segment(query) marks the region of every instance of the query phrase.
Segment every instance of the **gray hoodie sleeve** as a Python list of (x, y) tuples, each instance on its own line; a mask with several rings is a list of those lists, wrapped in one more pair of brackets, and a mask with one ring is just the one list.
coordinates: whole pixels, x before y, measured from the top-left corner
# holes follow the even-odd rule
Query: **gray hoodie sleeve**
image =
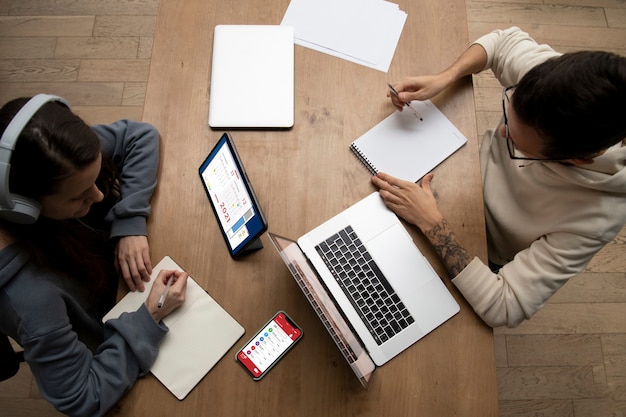
[(144, 305), (138, 311), (124, 314), (117, 319), (111, 320), (105, 324), (105, 339), (94, 355), (79, 341), (70, 324), (57, 328), (23, 341), (26, 360), (29, 364), (36, 378), (41, 394), (60, 411), (70, 416), (103, 416), (131, 388), (138, 377), (147, 373), (157, 357), (159, 344), (167, 331), (167, 327), (156, 323)]
[(146, 220), (150, 212), (150, 200), (157, 183), (157, 174), (159, 158), (159, 133), (151, 124), (126, 120), (121, 120), (112, 124), (92, 126), (101, 141), (103, 153), (111, 157), (118, 170), (120, 185), (121, 198), (112, 208), (106, 216), (106, 220), (111, 224), (111, 237), (147, 235)]

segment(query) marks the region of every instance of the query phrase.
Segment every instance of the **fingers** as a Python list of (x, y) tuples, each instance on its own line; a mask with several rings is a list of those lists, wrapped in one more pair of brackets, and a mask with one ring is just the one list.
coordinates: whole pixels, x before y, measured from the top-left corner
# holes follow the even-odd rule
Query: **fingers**
[[(186, 291), (188, 278), (188, 274), (182, 271), (162, 270), (157, 277), (150, 292), (146, 301), (146, 306), (151, 313), (154, 319), (158, 322), (182, 305), (185, 301), (186, 297)], [(172, 276), (174, 281), (168, 287), (167, 283)]]
[(420, 182), (421, 187), (426, 191), (432, 194), (431, 187), (430, 185), (434, 176), (434, 174), (430, 173), (426, 175), (425, 175)]
[(152, 273), (152, 267), (151, 260), (149, 255), (149, 251), (147, 249), (143, 251), (142, 251), (141, 255), (142, 259), (142, 264), (145, 270), (145, 274), (142, 274), (143, 280), (147, 282), (150, 280), (150, 277)]
[(387, 93), (387, 97), (391, 98), (391, 101), (393, 105), (397, 110), (402, 111), (405, 104), (404, 102), (400, 101), (396, 95), (391, 93), (391, 91), (388, 91)]
[(116, 249), (116, 267), (131, 291), (139, 290), (141, 292), (145, 290), (144, 282), (149, 282), (152, 271), (152, 265), (150, 260), (148, 243), (146, 236), (127, 236), (119, 239)]
[(407, 78), (396, 85), (395, 87), (398, 92), (398, 96), (397, 98), (402, 104), (410, 102), (415, 100), (415, 96), (419, 91), (422, 87), (421, 85), (411, 78)]
[(373, 176), (372, 179), (373, 184), (384, 190), (393, 193), (397, 189), (404, 189), (409, 187), (415, 183), (394, 177), (384, 172), (380, 172)]
[(438, 94), (447, 86), (449, 82), (444, 74), (437, 74), (433, 75), (426, 75), (405, 77), (401, 82), (394, 84), (394, 87), (398, 93), (398, 98), (396, 99), (400, 104), (408, 103), (415, 100), (422, 101), (432, 98)]
[(176, 279), (172, 286), (176, 290), (178, 290), (174, 294), (182, 304), (185, 298), (187, 284), (188, 278), (188, 274), (182, 271), (176, 271), (174, 272)]
[(136, 257), (128, 256), (129, 257), (118, 258), (118, 260), (123, 278), (131, 290), (132, 291), (138, 290), (142, 293), (145, 289), (144, 282), (148, 282), (150, 279), (150, 275), (141, 256), (139, 263)]

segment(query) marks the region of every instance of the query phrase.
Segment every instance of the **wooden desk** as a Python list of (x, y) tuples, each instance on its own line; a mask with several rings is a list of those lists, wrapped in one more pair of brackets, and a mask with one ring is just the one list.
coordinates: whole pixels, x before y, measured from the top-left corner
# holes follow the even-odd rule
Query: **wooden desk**
[[(229, 257), (196, 170), (222, 133), (207, 126), (213, 28), (217, 24), (279, 24), (290, 0), (161, 0), (143, 119), (156, 125), (162, 133), (162, 151), (159, 181), (149, 225), (153, 263), (170, 254), (187, 271), (246, 328), (246, 334), (186, 398), (180, 403), (152, 376), (141, 379), (118, 406), (121, 416), (377, 416), (495, 416), (498, 410), (492, 331), (481, 322), (446, 278), (446, 272), (423, 237), (413, 229), (409, 229), (461, 305), (461, 313), (375, 372), (368, 390), (363, 390), (266, 236), (262, 238), (265, 248), (237, 262)], [(386, 97), (386, 82), (399, 80), (406, 75), (435, 72), (448, 65), (469, 45), (464, 0), (396, 0), (409, 15), (389, 72), (384, 73), (298, 46), (295, 50), (296, 68), (296, 123), (289, 131), (236, 131), (232, 134), (273, 232), (292, 237), (299, 236), (373, 191), (368, 173), (348, 149), (350, 143), (394, 110)], [(436, 170), (434, 186), (439, 195), (441, 208), (469, 251), (485, 259), (486, 250), (472, 87), (467, 78), (433, 100), (471, 141)], [(235, 351), (278, 309), (285, 309), (305, 330), (305, 338), (260, 382), (254, 382), (234, 361)]]

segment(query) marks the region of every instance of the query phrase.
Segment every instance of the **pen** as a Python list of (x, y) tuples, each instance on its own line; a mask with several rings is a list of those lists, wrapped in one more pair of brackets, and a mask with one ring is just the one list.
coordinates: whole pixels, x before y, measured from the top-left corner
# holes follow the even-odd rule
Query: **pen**
[(172, 283), (173, 283), (175, 276), (173, 273), (169, 278), (167, 282), (167, 284), (164, 291), (159, 300), (157, 308), (162, 308), (162, 307), (167, 296)]
[[(414, 115), (422, 121), (423, 121), (423, 119), (417, 112), (413, 107), (412, 108), (408, 102), (405, 103), (405, 105), (411, 109)], [(396, 89), (389, 83), (387, 83), (387, 84), (391, 91), (393, 95), (399, 98), (399, 95)]]

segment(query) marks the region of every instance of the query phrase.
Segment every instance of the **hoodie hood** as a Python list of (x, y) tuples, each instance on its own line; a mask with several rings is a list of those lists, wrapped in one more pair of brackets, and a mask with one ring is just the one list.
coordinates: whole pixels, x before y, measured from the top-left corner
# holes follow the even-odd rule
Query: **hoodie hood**
[(16, 244), (11, 244), (0, 251), (0, 289), (5, 287), (18, 273), (28, 261), (29, 257), (24, 251), (18, 248)]
[(594, 241), (605, 243), (613, 239), (626, 223), (626, 148), (620, 143), (608, 149), (604, 154), (594, 158), (593, 163), (582, 165), (568, 165), (556, 162), (526, 161), (510, 160), (505, 140), (496, 131), (487, 131), (483, 139), (480, 152), (489, 255), (491, 261), (501, 264), (507, 263), (519, 252), (527, 248), (539, 238), (558, 234), (572, 236), (583, 236)]
[(610, 148), (603, 154), (595, 158), (593, 163), (589, 164), (574, 166), (555, 163), (545, 165), (556, 175), (562, 178), (564, 182), (567, 182), (584, 188), (616, 194), (626, 194), (626, 148), (622, 141)]

